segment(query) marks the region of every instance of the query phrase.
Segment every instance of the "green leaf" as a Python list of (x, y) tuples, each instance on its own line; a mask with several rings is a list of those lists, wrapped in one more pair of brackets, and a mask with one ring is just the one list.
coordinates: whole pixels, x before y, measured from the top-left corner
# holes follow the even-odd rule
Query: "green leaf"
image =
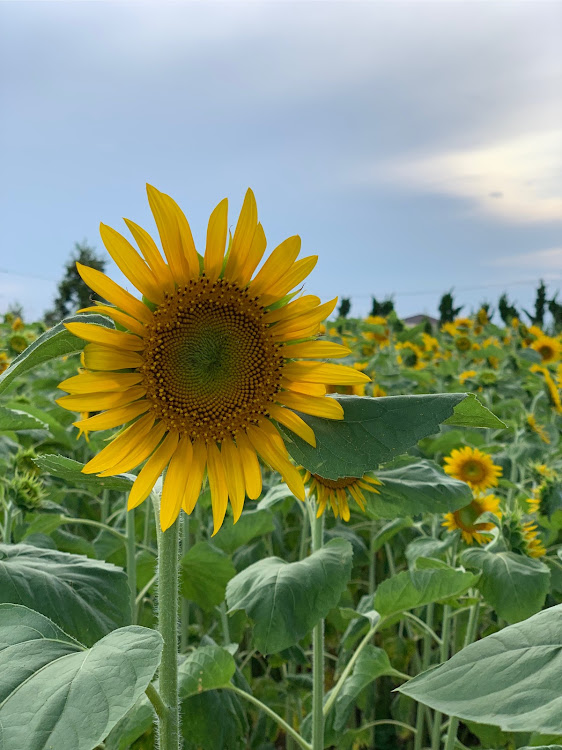
[(391, 469), (377, 471), (376, 477), (384, 484), (377, 488), (380, 494), (368, 493), (368, 514), (373, 517), (385, 519), (416, 515), (427, 512), (441, 514), (454, 511), (469, 504), (472, 499), (472, 491), (466, 483), (448, 476), (435, 464), (425, 459), (407, 465)]
[(84, 314), (70, 317), (59, 323), (41, 335), (13, 360), (9, 368), (0, 375), (0, 392), (4, 391), (14, 379), (42, 364), (56, 358), (84, 350), (84, 341), (73, 335), (64, 327), (64, 323), (77, 322), (95, 324), (110, 328), (114, 328), (113, 322), (104, 316), (96, 314)]
[(440, 567), (426, 569), (401, 572), (383, 581), (378, 587), (375, 594), (373, 605), (375, 610), (380, 613), (382, 617), (387, 618), (398, 613), (431, 603), (458, 596), (464, 593), (475, 584), (478, 578), (472, 573), (452, 568), (447, 569)]
[(60, 423), (52, 413), (39, 408), (33, 405), (19, 402), (14, 400), (6, 404), (7, 407), (21, 411), (36, 419), (44, 423), (52, 436), (49, 442), (53, 439), (61, 445), (68, 449), (73, 450), (75, 446), (75, 440), (67, 430)]
[(222, 551), (206, 541), (202, 541), (191, 547), (181, 560), (182, 576), (182, 592), (186, 599), (193, 601), (208, 612), (224, 601), (227, 582), (236, 575), (236, 570), (229, 557)]
[(105, 562), (53, 550), (40, 548), (25, 544), (0, 544), (0, 602), (19, 603), (34, 609), (52, 620), (65, 631), (85, 644), (90, 645), (113, 629), (130, 623), (128, 578), (123, 570)]
[(234, 658), (229, 652), (218, 646), (209, 645), (200, 647), (190, 654), (186, 660), (179, 666), (179, 695), (182, 700), (205, 691), (220, 688), (228, 685), (236, 669)]
[(541, 562), (510, 551), (494, 553), (485, 549), (470, 549), (464, 551), (461, 558), (464, 565), (482, 571), (478, 587), (486, 601), (494, 608), (498, 615), (511, 624), (521, 621), (533, 615), (541, 610), (550, 587), (550, 569)]
[(71, 483), (97, 490), (106, 489), (128, 493), (136, 477), (130, 474), (121, 474), (110, 477), (100, 477), (90, 474), (83, 474), (82, 469), (85, 464), (63, 456), (52, 454), (45, 454), (33, 459), (35, 464), (47, 473)]
[(562, 734), (562, 715), (560, 711), (560, 696), (562, 692), (561, 648), (562, 640), (562, 604), (540, 612), (527, 620), (508, 627), (466, 647), (441, 666), (425, 672), (398, 688), (400, 692), (438, 711), (464, 719), (498, 726), (505, 731)]
[(47, 424), (39, 419), (21, 410), (11, 409), (4, 407), (0, 407), (0, 431), (13, 431), (37, 429), (48, 429)]
[(412, 526), (413, 522), (410, 518), (401, 518), (389, 521), (375, 534), (371, 546), (371, 552), (375, 553), (387, 543), (397, 534), (403, 530)]
[(24, 535), (24, 539), (34, 534), (44, 534), (49, 535), (60, 526), (68, 522), (65, 516), (61, 514), (49, 513), (36, 514), (35, 516), (25, 531)]
[(131, 626), (113, 631), (87, 650), (68, 636), (47, 618), (23, 606), (2, 603), (0, 607), (0, 750), (55, 748), (59, 750), (93, 750), (144, 693), (158, 666), (162, 647), (162, 639), (158, 632), (137, 626)]
[(261, 537), (269, 533), (274, 530), (273, 516), (270, 510), (266, 508), (261, 508), (248, 511), (244, 511), (237, 522), (234, 525), (231, 517), (226, 518), (220, 530), (213, 538), (213, 544), (227, 553), (231, 554), (248, 543), (248, 542), (257, 537)]
[(480, 403), (474, 394), (467, 394), (467, 397), (455, 407), (453, 415), (444, 421), (444, 424), (467, 427), (480, 428), (505, 429), (506, 425), (486, 407)]
[(248, 567), (232, 579), (227, 586), (227, 600), (230, 611), (243, 609), (254, 622), (254, 644), (261, 653), (275, 653), (294, 645), (306, 635), (321, 618), (325, 617), (330, 610), (337, 605), (351, 575), (352, 559), (352, 548), (349, 542), (335, 538), (304, 560), (290, 563), (276, 557), (264, 559)]
[(447, 534), (443, 540), (432, 537), (423, 537), (413, 540), (406, 548), (405, 553), (409, 566), (412, 567), (418, 558), (439, 558), (445, 555), (447, 551), (452, 545), (456, 537), (452, 534)]
[(349, 717), (355, 702), (362, 690), (374, 680), (383, 675), (399, 675), (397, 671), (392, 668), (387, 653), (382, 649), (368, 644), (359, 655), (352, 673), (346, 680), (335, 702), (335, 710), (334, 729), (339, 732), (343, 729)]
[(313, 473), (334, 480), (346, 476), (360, 476), (410, 449), (422, 438), (439, 431), (439, 425), (452, 415), (456, 405), (466, 398), (466, 394), (453, 393), (447, 394), (397, 396), (380, 398), (345, 396), (339, 395), (335, 397), (344, 408), (344, 420), (332, 420), (300, 415), (313, 429), (316, 437), (317, 447), (313, 448), (292, 432), (280, 428), (284, 434), (287, 448), (295, 461)]

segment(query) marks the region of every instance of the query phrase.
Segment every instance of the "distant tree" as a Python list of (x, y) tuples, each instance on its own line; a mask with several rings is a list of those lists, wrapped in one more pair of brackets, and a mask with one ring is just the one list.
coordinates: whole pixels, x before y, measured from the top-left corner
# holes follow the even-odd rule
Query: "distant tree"
[(372, 316), (376, 316), (387, 317), (394, 309), (394, 303), (392, 298), (390, 297), (385, 298), (381, 303), (372, 295), (372, 306), (370, 314)]
[(338, 316), (342, 318), (346, 318), (350, 312), (351, 306), (351, 302), (350, 298), (341, 297), (341, 302), (338, 309)]
[(58, 287), (58, 295), (54, 302), (54, 307), (45, 314), (45, 322), (49, 325), (54, 325), (62, 319), (82, 308), (92, 305), (92, 299), (100, 299), (90, 289), (81, 278), (76, 267), (76, 261), (99, 271), (104, 271), (106, 262), (96, 254), (95, 249), (83, 241), (82, 243), (75, 243), (75, 248), (70, 259), (65, 266), (65, 273)]
[(548, 302), (548, 308), (553, 318), (554, 326), (556, 333), (562, 329), (562, 305), (558, 303), (556, 298), (558, 294), (554, 294), (556, 295)]
[(520, 315), (516, 307), (510, 304), (506, 293), (503, 293), (499, 299), (498, 308), (499, 313), (502, 320), (506, 326), (510, 326), (513, 319), (514, 318), (520, 319)]
[(534, 326), (535, 325), (542, 327), (544, 324), (544, 319), (547, 303), (546, 291), (547, 290), (543, 280), (541, 280), (536, 292), (535, 305), (535, 311), (534, 315), (525, 310), (524, 311), (527, 316)]
[(440, 314), (440, 324), (443, 325), (444, 323), (451, 322), (456, 318), (462, 309), (462, 306), (455, 308), (452, 290), (442, 296), (438, 309)]

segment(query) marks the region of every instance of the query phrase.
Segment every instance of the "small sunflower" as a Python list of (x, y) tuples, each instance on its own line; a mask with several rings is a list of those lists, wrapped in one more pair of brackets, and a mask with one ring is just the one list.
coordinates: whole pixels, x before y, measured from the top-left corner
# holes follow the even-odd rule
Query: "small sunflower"
[(521, 532), (526, 553), (529, 557), (536, 558), (541, 557), (546, 555), (546, 550), (538, 533), (538, 525), (533, 521), (529, 521), (521, 524)]
[(10, 364), (10, 360), (5, 352), (0, 352), (0, 374), (7, 370)]
[(422, 369), (426, 367), (426, 362), (423, 361), (424, 352), (418, 345), (408, 341), (404, 343), (400, 342), (396, 344), (396, 349), (399, 353), (397, 357), (398, 363), (416, 370)]
[(502, 514), (499, 509), (500, 503), (500, 499), (494, 495), (490, 494), (485, 496), (477, 496), (466, 506), (454, 512), (445, 514), (442, 524), (448, 531), (452, 532), (459, 529), (463, 538), (466, 543), (470, 545), (474, 542), (480, 544), (484, 544), (490, 541), (489, 533), (494, 528), (494, 524), (490, 522), (477, 522), (477, 520), (484, 512), (491, 512), (501, 519)]
[(562, 345), (558, 339), (544, 335), (540, 335), (531, 345), (531, 348), (538, 352), (541, 357), (543, 363), (549, 363), (556, 362), (560, 357), (562, 350)]
[(25, 336), (19, 333), (15, 333), (9, 338), (8, 343), (10, 347), (14, 352), (18, 354), (23, 352), (27, 347), (29, 343)]
[(366, 501), (363, 491), (378, 493), (376, 486), (382, 484), (377, 480), (366, 475), (362, 477), (344, 477), (337, 480), (330, 480), (306, 471), (304, 475), (304, 483), (308, 488), (309, 494), (313, 494), (316, 498), (318, 508), (317, 513), (318, 517), (322, 515), (328, 503), (332, 509), (335, 517), (340, 517), (345, 521), (349, 521), (350, 515), (348, 497), (352, 497), (364, 512)]
[(455, 478), (464, 481), (475, 491), (482, 491), (498, 485), (498, 478), (502, 473), (502, 468), (494, 464), (491, 457), (478, 449), (466, 446), (460, 449), (453, 450), (444, 460), (446, 465), (444, 469), (446, 473)]
[(477, 371), (475, 370), (467, 370), (460, 373), (459, 378), (458, 378), (461, 385), (464, 385), (465, 381), (473, 378), (477, 375)]
[(550, 445), (550, 438), (544, 426), (539, 423), (534, 415), (531, 413), (526, 416), (526, 421), (531, 430), (538, 435), (543, 442)]
[(308, 294), (297, 298), (290, 291), (299, 286), (317, 263), (317, 255), (297, 260), (301, 239), (296, 235), (279, 244), (256, 273), (267, 244), (252, 191), (248, 190), (226, 257), (228, 226), (226, 198), (214, 209), (209, 220), (204, 257), (198, 256), (186, 216), (171, 198), (148, 185), (148, 198), (161, 240), (165, 259), (148, 233), (133, 222), (125, 221), (141, 253), (121, 234), (102, 224), (101, 237), (108, 251), (130, 282), (143, 294), (142, 302), (99, 271), (77, 264), (80, 275), (93, 291), (113, 305), (87, 308), (111, 317), (125, 331), (79, 322), (65, 324), (69, 331), (88, 342), (84, 350), (85, 371), (59, 384), (68, 394), (57, 401), (63, 407), (74, 412), (102, 412), (74, 424), (83, 431), (124, 428), (82, 471), (105, 477), (128, 471), (146, 461), (129, 494), (128, 509), (134, 508), (146, 499), (161, 473), (167, 468), (162, 492), (160, 521), (163, 531), (173, 524), (180, 511), (193, 512), (206, 471), (212, 498), (214, 534), (221, 528), (229, 499), (235, 522), (241, 515), (246, 494), (253, 500), (260, 495), (263, 483), (257, 455), (282, 476), (296, 496), (304, 500), (303, 479), (292, 463), (275, 421), (315, 446), (314, 432), (296, 411), (330, 419), (343, 419), (343, 409), (335, 399), (326, 397), (326, 384), (354, 385), (370, 381), (366, 375), (352, 368), (323, 362), (317, 359), (347, 356), (351, 351), (340, 344), (314, 340), (321, 324), (334, 309), (336, 300), (321, 305), (319, 298)]
[(11, 325), (12, 331), (17, 332), (22, 331), (25, 327), (25, 325), (22, 319), (18, 316), (14, 320)]

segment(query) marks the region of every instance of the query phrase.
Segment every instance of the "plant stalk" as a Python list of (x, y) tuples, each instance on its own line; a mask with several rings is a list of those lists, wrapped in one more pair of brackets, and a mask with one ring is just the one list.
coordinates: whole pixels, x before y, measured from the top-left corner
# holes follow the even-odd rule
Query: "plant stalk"
[[(180, 636), (180, 650), (183, 654), (187, 650), (189, 637), (189, 620), (190, 612), (189, 601), (183, 596), (181, 596)], [(186, 513), (180, 513), (182, 521), (181, 550), (182, 558), (188, 552), (190, 544), (190, 516)]]
[(135, 526), (135, 521), (134, 508), (126, 512), (126, 561), (127, 575), (129, 587), (130, 605), (131, 610), (132, 624), (136, 624), (137, 618), (137, 611), (136, 600), (137, 592), (136, 549)]
[[(313, 669), (312, 716), (312, 750), (324, 750), (324, 716), (323, 709), (324, 687), (324, 620), (322, 619), (315, 625), (312, 635)], [(312, 545), (311, 543), (312, 552), (320, 550), (323, 544), (324, 520), (323, 513), (320, 517), (316, 517), (316, 505), (309, 497), (308, 506), (310, 518)]]

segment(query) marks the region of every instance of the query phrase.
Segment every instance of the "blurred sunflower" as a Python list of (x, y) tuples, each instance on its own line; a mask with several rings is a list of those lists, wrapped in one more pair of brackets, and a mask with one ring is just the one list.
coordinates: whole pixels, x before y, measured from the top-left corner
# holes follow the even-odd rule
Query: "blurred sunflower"
[(10, 360), (5, 352), (0, 351), (0, 374), (6, 370), (7, 370), (10, 364)]
[(562, 350), (562, 346), (559, 340), (555, 338), (541, 334), (531, 345), (531, 348), (538, 352), (541, 357), (543, 363), (547, 363), (556, 362), (560, 357)]
[(494, 495), (490, 494), (485, 496), (477, 496), (466, 506), (454, 512), (445, 514), (442, 524), (448, 531), (452, 532), (459, 529), (463, 538), (466, 543), (470, 545), (474, 542), (480, 544), (484, 544), (490, 541), (489, 533), (494, 527), (493, 522), (477, 522), (477, 520), (484, 512), (491, 512), (501, 519), (502, 514), (499, 509), (500, 499)]
[(541, 557), (546, 555), (546, 549), (538, 533), (538, 525), (533, 521), (530, 521), (522, 523), (521, 529), (524, 547), (529, 557), (536, 558)]
[(473, 378), (477, 375), (477, 371), (475, 370), (467, 370), (460, 373), (458, 378), (461, 385), (464, 385), (465, 381)]
[(550, 438), (544, 426), (539, 423), (533, 413), (529, 413), (526, 418), (526, 421), (531, 430), (538, 435), (543, 442), (550, 445)]
[(494, 464), (491, 457), (478, 449), (466, 446), (460, 449), (454, 449), (449, 456), (444, 458), (445, 464), (444, 469), (446, 473), (455, 478), (466, 482), (473, 490), (481, 491), (498, 485), (498, 478), (502, 473), (502, 468)]
[(9, 347), (17, 354), (22, 353), (27, 347), (29, 342), (24, 335), (18, 333), (14, 333), (8, 340)]
[(330, 419), (343, 419), (343, 409), (335, 399), (325, 397), (326, 384), (356, 385), (370, 379), (353, 368), (321, 362), (318, 358), (347, 356), (349, 349), (336, 343), (313, 340), (323, 320), (334, 310), (336, 299), (322, 305), (319, 298), (308, 294), (295, 299), (290, 293), (315, 267), (317, 255), (297, 260), (301, 239), (296, 235), (279, 244), (255, 274), (267, 246), (252, 191), (248, 189), (229, 249), (225, 257), (228, 230), (227, 199), (218, 204), (209, 219), (204, 257), (198, 255), (186, 217), (171, 198), (148, 185), (148, 199), (159, 233), (165, 260), (148, 232), (132, 222), (125, 220), (142, 255), (118, 232), (102, 224), (101, 237), (110, 255), (147, 302), (140, 301), (99, 271), (77, 264), (81, 277), (97, 294), (114, 304), (88, 308), (109, 316), (125, 331), (79, 322), (65, 324), (70, 332), (88, 342), (84, 350), (85, 371), (58, 386), (70, 394), (57, 401), (64, 408), (78, 412), (94, 411), (103, 412), (74, 424), (82, 430), (102, 430), (129, 425), (82, 469), (106, 477), (131, 470), (146, 460), (129, 494), (128, 509), (138, 506), (150, 493), (158, 477), (167, 468), (162, 492), (160, 522), (163, 530), (172, 525), (182, 508), (190, 514), (197, 502), (206, 469), (212, 498), (214, 533), (220, 529), (230, 499), (235, 522), (241, 514), (246, 493), (253, 500), (261, 494), (262, 480), (258, 456), (282, 476), (296, 496), (304, 500), (303, 479), (292, 463), (274, 420), (315, 446), (314, 431), (292, 410)]
[(323, 514), (328, 502), (336, 518), (340, 517), (345, 521), (349, 521), (350, 515), (348, 497), (352, 497), (364, 512), (366, 501), (363, 491), (379, 494), (376, 485), (382, 484), (377, 480), (366, 475), (362, 477), (344, 477), (337, 480), (326, 479), (306, 471), (303, 480), (310, 494), (315, 496), (318, 508), (317, 513), (318, 518)]

